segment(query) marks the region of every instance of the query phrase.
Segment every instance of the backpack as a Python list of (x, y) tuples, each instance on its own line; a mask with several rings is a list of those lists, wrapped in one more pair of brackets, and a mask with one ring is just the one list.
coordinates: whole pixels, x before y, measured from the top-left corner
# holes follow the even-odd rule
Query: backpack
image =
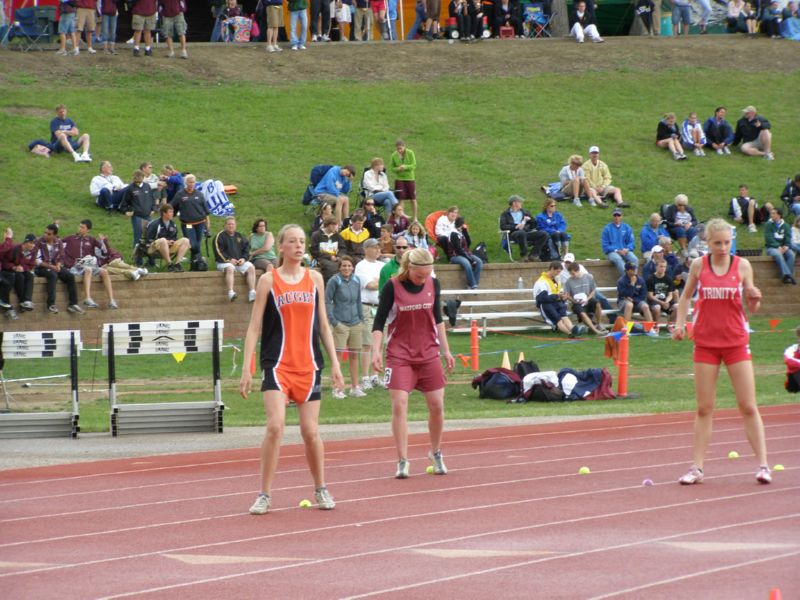
[(208, 265), (206, 260), (203, 256), (198, 254), (198, 255), (192, 258), (191, 262), (190, 271), (204, 272), (208, 271)]
[(475, 256), (479, 257), (484, 264), (488, 264), (489, 262), (487, 252), (487, 248), (485, 243), (481, 242), (474, 248), (472, 252)]
[(479, 398), (486, 399), (497, 399), (502, 400), (515, 399), (520, 395), (521, 385), (521, 381), (517, 374), (510, 370), (502, 368), (493, 368), (485, 371), (480, 375), (475, 377), (472, 381), (472, 388), (479, 388)]
[(532, 386), (524, 395), (525, 402), (561, 402), (566, 400), (565, 396), (561, 388), (554, 386), (548, 382), (543, 382)]
[(540, 370), (537, 364), (533, 361), (518, 361), (514, 366), (514, 370), (520, 378), (520, 379), (524, 379), (525, 376), (531, 373), (539, 372)]

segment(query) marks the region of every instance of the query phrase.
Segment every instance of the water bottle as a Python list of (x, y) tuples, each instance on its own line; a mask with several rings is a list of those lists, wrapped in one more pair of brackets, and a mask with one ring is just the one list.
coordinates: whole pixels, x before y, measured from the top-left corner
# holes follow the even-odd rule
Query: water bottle
[(524, 280), (522, 276), (520, 276), (517, 281), (517, 289), (521, 290), (525, 288)]

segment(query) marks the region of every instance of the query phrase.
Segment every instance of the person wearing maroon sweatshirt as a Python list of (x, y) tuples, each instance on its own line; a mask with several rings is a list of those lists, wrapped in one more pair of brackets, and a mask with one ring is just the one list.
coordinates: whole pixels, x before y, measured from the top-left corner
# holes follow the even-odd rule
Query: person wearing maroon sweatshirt
[(93, 224), (90, 219), (85, 219), (80, 222), (77, 233), (63, 238), (64, 256), (64, 264), (74, 276), (83, 278), (85, 296), (84, 305), (88, 308), (97, 308), (98, 304), (91, 298), (91, 289), (92, 277), (96, 275), (100, 276), (109, 299), (108, 308), (115, 309), (119, 307), (114, 299), (110, 276), (107, 270), (99, 266), (97, 260), (97, 252), (100, 247), (99, 242), (89, 234)]
[(118, 15), (119, 13), (117, 4), (117, 0), (103, 0), (101, 7), (103, 49), (105, 53), (117, 55), (116, 47), (115, 49)]
[(10, 252), (5, 252), (2, 262), (2, 271), (13, 276), (15, 290), (20, 302), (20, 309), (24, 311), (31, 311), (35, 308), (32, 300), (35, 260), (35, 247), (36, 237), (32, 234), (27, 234), (22, 243), (14, 246)]
[(127, 264), (122, 260), (122, 256), (118, 251), (111, 247), (108, 238), (105, 234), (100, 234), (98, 237), (99, 246), (97, 252), (99, 266), (104, 268), (111, 274), (123, 275), (134, 282), (150, 273), (146, 268), (140, 268)]
[(2, 310), (5, 317), (11, 320), (15, 320), (17, 315), (12, 306), (9, 298), (10, 292), (14, 285), (14, 272), (7, 273), (3, 271), (2, 266), (8, 254), (12, 251), (14, 246), (13, 239), (13, 232), (11, 228), (6, 228), (3, 242), (0, 246), (0, 310)]
[(55, 313), (59, 312), (55, 303), (56, 295), (56, 284), (59, 279), (66, 284), (69, 300), (67, 311), (76, 314), (84, 314), (83, 310), (78, 304), (75, 277), (63, 264), (64, 254), (63, 243), (58, 237), (58, 225), (54, 223), (47, 226), (43, 236), (36, 241), (36, 267), (34, 271), (35, 276), (46, 278), (47, 302), (48, 312)]
[(152, 56), (152, 31), (156, 29), (157, 13), (157, 0), (138, 0), (132, 9), (132, 29), (134, 33), (134, 41), (133, 56), (138, 58), (141, 54), (139, 45), (142, 38), (142, 34), (144, 31), (145, 52), (145, 56)]
[(183, 0), (159, 0), (159, 11), (162, 17), (162, 34), (167, 43), (168, 49), (168, 58), (175, 58), (173, 42), (173, 35), (177, 35), (180, 43), (180, 55), (182, 59), (188, 59), (188, 54), (186, 48), (186, 35), (187, 27), (184, 15), (186, 11), (186, 2)]

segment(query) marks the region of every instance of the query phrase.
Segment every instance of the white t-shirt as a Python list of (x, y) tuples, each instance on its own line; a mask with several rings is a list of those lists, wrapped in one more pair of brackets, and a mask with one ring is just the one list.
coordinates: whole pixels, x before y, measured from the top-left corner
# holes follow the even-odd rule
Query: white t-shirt
[(372, 290), (367, 289), (366, 285), (372, 281), (379, 281), (381, 270), (385, 264), (379, 261), (371, 261), (364, 259), (356, 265), (354, 273), (358, 278), (361, 283), (361, 302), (368, 304), (377, 304), (379, 300), (378, 289)]

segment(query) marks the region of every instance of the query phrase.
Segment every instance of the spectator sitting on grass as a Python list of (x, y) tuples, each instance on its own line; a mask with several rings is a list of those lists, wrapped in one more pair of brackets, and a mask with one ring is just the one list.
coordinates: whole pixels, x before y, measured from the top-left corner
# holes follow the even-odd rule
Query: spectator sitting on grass
[(800, 216), (800, 173), (796, 174), (792, 180), (788, 181), (781, 195), (781, 198), (784, 202), (789, 210), (796, 216)]
[(571, 338), (578, 337), (587, 331), (583, 325), (573, 325), (567, 314), (566, 300), (567, 295), (561, 288), (558, 277), (562, 269), (560, 261), (552, 261), (549, 265), (547, 271), (543, 272), (534, 285), (533, 290), (534, 300), (544, 320), (555, 329), (567, 335)]
[(599, 206), (604, 207), (603, 201), (612, 198), (618, 207), (623, 208), (630, 207), (623, 201), (621, 190), (617, 187), (611, 185), (612, 177), (609, 169), (605, 162), (599, 159), (600, 150), (598, 146), (591, 146), (589, 150), (590, 159), (583, 163), (582, 167), (585, 173), (590, 188), (594, 190), (597, 196)]
[(734, 138), (734, 130), (725, 118), (727, 111), (724, 105), (716, 108), (714, 115), (705, 122), (703, 127), (706, 138), (706, 145), (711, 149), (715, 150), (718, 155), (731, 155), (729, 147)]
[(587, 4), (584, 0), (580, 0), (574, 4), (574, 9), (569, 16), (569, 23), (570, 31), (569, 35), (574, 36), (579, 44), (583, 43), (587, 33), (594, 43), (603, 43), (604, 39), (600, 35), (596, 25), (593, 11), (587, 10)]
[(99, 242), (90, 235), (92, 224), (91, 220), (85, 219), (80, 222), (77, 233), (63, 238), (64, 256), (64, 264), (76, 278), (82, 277), (85, 296), (84, 305), (88, 308), (97, 308), (98, 304), (91, 298), (91, 286), (93, 276), (100, 276), (109, 300), (108, 308), (117, 310), (118, 306), (114, 298), (111, 281), (108, 271), (98, 264), (96, 253), (100, 246)]
[(665, 114), (663, 118), (658, 124), (657, 129), (656, 144), (659, 148), (668, 149), (672, 154), (675, 160), (683, 160), (687, 159), (680, 141), (680, 135), (679, 130), (676, 124), (676, 118), (675, 114), (670, 112)]
[(707, 142), (704, 130), (698, 121), (697, 112), (691, 112), (683, 122), (681, 128), (681, 138), (682, 144), (685, 148), (693, 150), (695, 156), (704, 157), (705, 153), (703, 149)]
[(599, 199), (594, 190), (590, 187), (585, 175), (585, 171), (582, 167), (583, 159), (580, 155), (573, 155), (569, 157), (568, 164), (563, 167), (559, 173), (559, 178), (561, 186), (560, 190), (565, 198), (572, 197), (574, 206), (581, 207), (581, 195), (588, 197), (591, 206), (604, 205)]
[(116, 210), (119, 206), (125, 193), (125, 185), (119, 177), (113, 174), (113, 165), (108, 161), (102, 161), (100, 165), (100, 174), (93, 177), (90, 183), (90, 193), (93, 197), (96, 205), (109, 211)]
[(246, 277), (248, 288), (248, 302), (254, 302), (256, 295), (255, 287), (256, 281), (255, 268), (249, 260), (250, 248), (249, 243), (245, 237), (236, 230), (236, 219), (228, 216), (225, 220), (224, 229), (217, 234), (214, 239), (214, 253), (217, 270), (225, 273), (228, 300), (232, 302), (238, 297), (234, 289), (234, 273), (238, 272)]
[(736, 223), (739, 223), (747, 226), (750, 233), (757, 233), (757, 226), (769, 219), (771, 210), (773, 207), (772, 203), (766, 202), (763, 207), (759, 208), (757, 201), (749, 196), (749, 190), (747, 185), (741, 184), (739, 187), (739, 192), (738, 196), (731, 199), (728, 213)]
[(174, 208), (168, 204), (162, 204), (159, 210), (160, 216), (148, 223), (145, 235), (145, 240), (147, 248), (146, 253), (152, 259), (157, 253), (167, 265), (167, 272), (183, 272), (181, 261), (190, 249), (189, 239), (185, 237), (178, 239), (177, 228), (174, 222)]
[(62, 103), (56, 107), (56, 116), (50, 123), (51, 138), (50, 142), (51, 150), (55, 153), (68, 152), (73, 156), (74, 162), (91, 162), (91, 157), (89, 153), (90, 145), (90, 137), (88, 133), (81, 134), (73, 120), (67, 117), (67, 108)]
[(737, 146), (741, 141), (741, 150), (743, 154), (751, 156), (761, 156), (768, 160), (774, 160), (774, 156), (771, 150), (772, 139), (771, 126), (768, 120), (757, 114), (755, 106), (748, 106), (743, 109), (743, 116), (737, 122), (734, 138), (732, 145)]

